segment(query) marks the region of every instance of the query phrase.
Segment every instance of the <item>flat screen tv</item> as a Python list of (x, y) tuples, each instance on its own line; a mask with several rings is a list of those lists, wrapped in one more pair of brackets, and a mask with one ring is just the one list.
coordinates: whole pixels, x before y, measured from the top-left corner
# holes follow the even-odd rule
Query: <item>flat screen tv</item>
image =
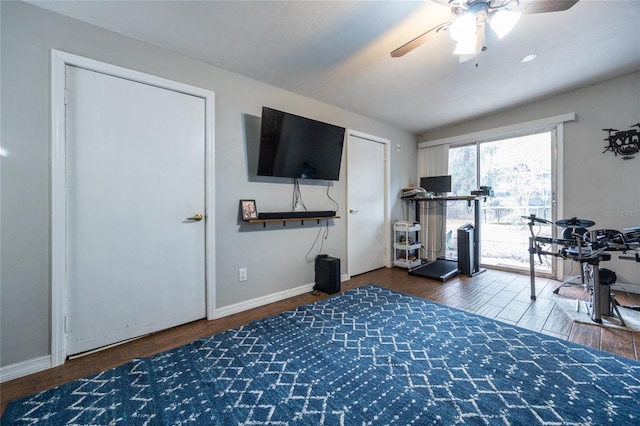
[(339, 180), (341, 162), (344, 140), (345, 128), (269, 108), (263, 106), (260, 139), (257, 175), (262, 176), (270, 176), (302, 179)]
[(445, 194), (451, 191), (452, 186), (451, 183), (451, 175), (447, 175), (443, 176), (422, 177), (420, 181), (420, 186), (428, 192), (432, 192), (436, 194)]

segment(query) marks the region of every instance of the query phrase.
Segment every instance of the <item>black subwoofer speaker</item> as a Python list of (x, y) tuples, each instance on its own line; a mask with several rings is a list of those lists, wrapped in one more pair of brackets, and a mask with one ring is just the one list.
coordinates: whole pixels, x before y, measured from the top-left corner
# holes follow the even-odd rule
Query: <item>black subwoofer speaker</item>
[(329, 294), (333, 294), (340, 291), (340, 259), (326, 256), (318, 256), (315, 260), (315, 280), (316, 284), (313, 289)]

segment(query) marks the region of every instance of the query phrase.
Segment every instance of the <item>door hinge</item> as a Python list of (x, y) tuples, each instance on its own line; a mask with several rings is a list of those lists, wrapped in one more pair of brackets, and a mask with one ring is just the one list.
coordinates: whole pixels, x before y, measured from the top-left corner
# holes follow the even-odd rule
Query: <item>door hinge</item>
[(67, 105), (68, 103), (68, 90), (66, 89), (64, 89), (64, 104)]
[(69, 317), (65, 316), (64, 319), (64, 332), (67, 333), (68, 333), (68, 323), (67, 318)]

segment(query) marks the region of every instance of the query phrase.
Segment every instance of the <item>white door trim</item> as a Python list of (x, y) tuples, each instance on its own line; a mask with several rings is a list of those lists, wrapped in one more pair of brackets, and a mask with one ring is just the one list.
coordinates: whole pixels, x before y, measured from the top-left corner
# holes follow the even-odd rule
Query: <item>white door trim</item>
[[(384, 203), (384, 226), (387, 231), (384, 233), (385, 237), (385, 267), (389, 268), (392, 266), (391, 259), (391, 251), (390, 210), (389, 194), (390, 190), (390, 140), (368, 134), (355, 130), (347, 129), (347, 144), (349, 144), (351, 136), (373, 141), (384, 145)], [(349, 255), (349, 250), (350, 242), (347, 240), (347, 255)], [(349, 225), (349, 216), (347, 213), (347, 232)], [(348, 184), (347, 186), (347, 202), (349, 202)], [(351, 271), (347, 271), (348, 276), (351, 277)]]
[(65, 66), (70, 65), (199, 97), (205, 99), (205, 200), (206, 206), (205, 241), (205, 278), (207, 319), (217, 318), (215, 307), (215, 234), (214, 137), (215, 93), (211, 91), (120, 67), (57, 50), (51, 50), (51, 104), (52, 136), (51, 180), (52, 184), (51, 229), (51, 363), (53, 367), (64, 364), (66, 356), (66, 341), (65, 320), (67, 312), (66, 233), (66, 177), (65, 96)]

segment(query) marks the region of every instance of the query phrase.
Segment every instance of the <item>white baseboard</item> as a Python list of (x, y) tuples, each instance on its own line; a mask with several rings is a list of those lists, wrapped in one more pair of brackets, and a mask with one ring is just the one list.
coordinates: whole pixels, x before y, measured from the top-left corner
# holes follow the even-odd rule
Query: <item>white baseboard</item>
[[(309, 292), (313, 290), (315, 283), (310, 283), (294, 288), (232, 305), (216, 309), (214, 318), (219, 318), (241, 312)], [(53, 367), (51, 355), (46, 356), (26, 361), (0, 368), (0, 383), (1, 383), (46, 370)], [(349, 275), (341, 275), (341, 282), (348, 281)]]
[(627, 292), (635, 294), (640, 294), (640, 285), (636, 284), (634, 284), (616, 283), (610, 286), (614, 290), (623, 292)]
[(52, 368), (51, 356), (47, 355), (42, 357), (3, 367), (0, 368), (0, 383), (1, 383), (22, 377)]
[[(294, 288), (275, 293), (227, 306), (215, 309), (214, 319), (220, 318), (272, 303), (292, 297), (312, 291), (315, 283), (310, 283)], [(343, 274), (340, 278), (342, 282), (349, 280), (349, 275)]]

